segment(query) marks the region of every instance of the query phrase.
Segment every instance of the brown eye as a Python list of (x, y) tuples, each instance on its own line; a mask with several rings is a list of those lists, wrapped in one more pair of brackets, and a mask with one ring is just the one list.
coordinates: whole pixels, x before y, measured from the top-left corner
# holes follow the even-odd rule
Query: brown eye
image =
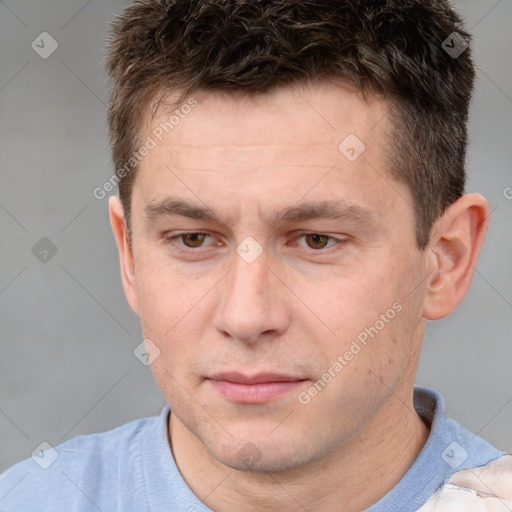
[(304, 236), (309, 247), (313, 249), (321, 249), (325, 248), (330, 238), (329, 236), (318, 234), (306, 234), (308, 235), (304, 235)]
[(189, 233), (180, 236), (185, 246), (192, 248), (196, 248), (201, 246), (204, 241), (207, 234), (203, 233)]

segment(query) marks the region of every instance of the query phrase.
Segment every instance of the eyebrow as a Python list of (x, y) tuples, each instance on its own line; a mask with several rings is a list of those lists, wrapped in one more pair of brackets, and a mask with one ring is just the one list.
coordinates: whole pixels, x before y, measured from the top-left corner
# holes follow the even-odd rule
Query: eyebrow
[[(347, 202), (343, 200), (331, 200), (316, 202), (304, 202), (284, 209), (273, 214), (269, 220), (269, 224), (276, 224), (280, 222), (289, 222), (320, 219), (326, 219), (355, 222), (360, 224), (371, 225), (375, 224), (377, 220), (375, 212)], [(145, 215), (152, 219), (171, 216), (179, 216), (196, 220), (225, 224), (224, 220), (219, 217), (213, 210), (206, 206), (202, 206), (177, 198), (168, 197), (164, 199), (148, 203), (145, 208)]]
[(328, 219), (348, 221), (354, 221), (365, 224), (371, 224), (376, 220), (376, 216), (372, 211), (353, 204), (349, 204), (342, 200), (330, 200), (332, 201), (310, 202), (306, 202), (287, 208), (283, 211), (278, 213), (275, 218), (282, 221), (300, 221), (314, 219)]
[(180, 216), (197, 220), (219, 222), (221, 222), (219, 217), (211, 209), (207, 207), (198, 206), (181, 199), (166, 198), (156, 202), (153, 201), (147, 204), (145, 208), (145, 213), (147, 217), (154, 218), (168, 216)]

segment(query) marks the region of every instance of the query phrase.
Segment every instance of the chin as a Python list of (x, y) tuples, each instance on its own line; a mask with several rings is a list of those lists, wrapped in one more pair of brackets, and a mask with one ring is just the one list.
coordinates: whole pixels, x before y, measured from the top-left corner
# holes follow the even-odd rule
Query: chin
[(217, 449), (208, 448), (211, 455), (221, 463), (231, 468), (239, 471), (258, 472), (266, 473), (271, 472), (279, 472), (292, 470), (304, 465), (313, 460), (312, 453), (304, 448), (299, 448), (291, 444), (290, 441), (276, 440), (272, 442), (263, 437), (259, 440), (249, 441), (222, 446)]

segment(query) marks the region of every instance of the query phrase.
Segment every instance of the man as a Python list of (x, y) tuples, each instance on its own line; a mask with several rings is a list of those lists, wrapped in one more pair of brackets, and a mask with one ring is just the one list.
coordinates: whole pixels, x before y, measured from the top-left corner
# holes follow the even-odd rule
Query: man
[(124, 291), (134, 312), (140, 316), (149, 363), (168, 404), (159, 417), (136, 421), (106, 433), (79, 437), (54, 448), (59, 457), (45, 470), (28, 460), (11, 468), (0, 479), (0, 510), (267, 511), (352, 511), (512, 510), (512, 458), (445, 417), (442, 398), (433, 391), (413, 387), (426, 321), (443, 318), (454, 310), (467, 292), (488, 224), (489, 208), (483, 196), (463, 193), (467, 114), (474, 76), (467, 35), (447, 1), (235, 0), (143, 0), (128, 8), (115, 23), (107, 62), (113, 83), (109, 119), (120, 196), (110, 198), (110, 218), (119, 249)]

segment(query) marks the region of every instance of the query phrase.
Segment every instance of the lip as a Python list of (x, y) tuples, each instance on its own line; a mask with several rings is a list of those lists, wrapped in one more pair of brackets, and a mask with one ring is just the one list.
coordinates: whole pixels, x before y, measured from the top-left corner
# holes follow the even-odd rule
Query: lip
[(294, 390), (308, 379), (288, 375), (272, 373), (262, 373), (251, 376), (249, 376), (236, 372), (225, 372), (209, 376), (208, 380), (214, 388), (228, 400), (237, 403), (263, 403), (269, 401)]

